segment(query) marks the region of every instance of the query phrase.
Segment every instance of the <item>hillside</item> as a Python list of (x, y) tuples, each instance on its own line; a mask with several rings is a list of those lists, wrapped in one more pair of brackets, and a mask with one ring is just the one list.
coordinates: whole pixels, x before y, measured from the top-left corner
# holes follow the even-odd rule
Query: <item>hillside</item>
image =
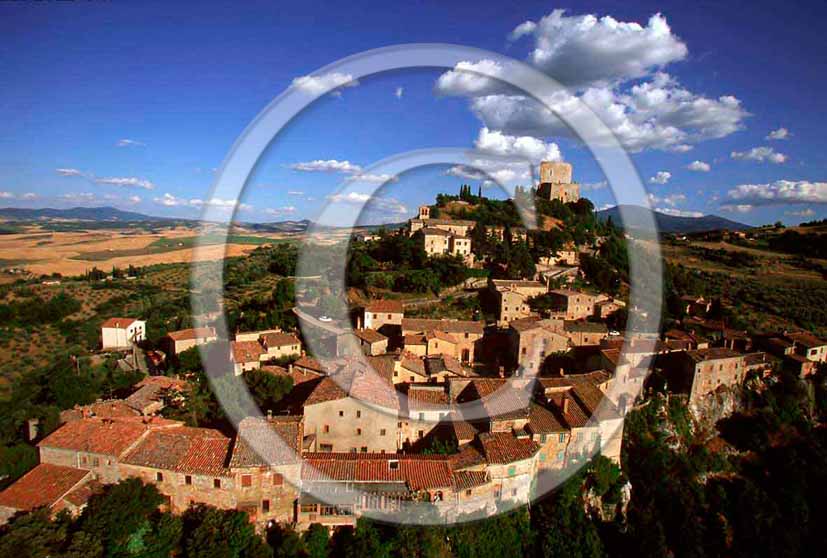
[(121, 210), (113, 207), (78, 207), (66, 209), (44, 208), (35, 209), (25, 208), (8, 208), (0, 208), (0, 219), (12, 221), (27, 221), (53, 219), (96, 221), (144, 222), (149, 221), (169, 221), (169, 218), (145, 215), (140, 213)]
[[(751, 226), (715, 215), (706, 215), (702, 217), (689, 217), (673, 216), (654, 211), (655, 219), (660, 232), (667, 233), (693, 233), (725, 229), (735, 231), (745, 230), (751, 228)], [(634, 229), (634, 222), (641, 222), (646, 214), (652, 210), (638, 206), (627, 205), (622, 208), (631, 216), (632, 222), (629, 228)], [(619, 224), (623, 222), (620, 213), (620, 205), (597, 212), (597, 217), (604, 221), (611, 217), (614, 222)]]

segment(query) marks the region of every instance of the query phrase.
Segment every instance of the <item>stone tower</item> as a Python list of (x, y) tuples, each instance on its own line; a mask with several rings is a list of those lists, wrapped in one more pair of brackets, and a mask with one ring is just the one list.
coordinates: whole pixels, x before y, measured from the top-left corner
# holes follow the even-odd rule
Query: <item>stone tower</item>
[(419, 207), (419, 219), (424, 220), (429, 219), (430, 217), (430, 207), (426, 205)]
[(578, 201), (580, 197), (579, 190), (579, 184), (572, 182), (572, 164), (563, 162), (555, 162), (541, 161), (539, 172), (540, 178), (537, 192), (539, 196), (549, 200), (556, 199), (564, 203), (570, 203)]

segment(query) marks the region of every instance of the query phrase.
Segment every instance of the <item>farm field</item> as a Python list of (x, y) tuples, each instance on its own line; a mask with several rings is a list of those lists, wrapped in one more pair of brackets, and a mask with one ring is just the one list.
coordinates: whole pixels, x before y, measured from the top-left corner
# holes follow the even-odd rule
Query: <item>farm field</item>
[[(34, 275), (48, 275), (56, 273), (66, 276), (79, 275), (94, 267), (107, 271), (113, 267), (126, 268), (130, 265), (141, 266), (174, 263), (185, 263), (195, 261), (195, 246), (198, 235), (192, 228), (179, 227), (158, 231), (122, 229), (62, 232), (42, 231), (35, 226), (19, 234), (0, 235), (0, 269), (21, 268)], [(289, 235), (277, 233), (259, 235), (247, 234), (229, 234), (226, 252), (216, 236), (205, 236), (207, 244), (216, 243), (200, 251), (197, 256), (198, 260), (214, 260), (222, 258), (245, 255), (259, 245), (289, 241)]]

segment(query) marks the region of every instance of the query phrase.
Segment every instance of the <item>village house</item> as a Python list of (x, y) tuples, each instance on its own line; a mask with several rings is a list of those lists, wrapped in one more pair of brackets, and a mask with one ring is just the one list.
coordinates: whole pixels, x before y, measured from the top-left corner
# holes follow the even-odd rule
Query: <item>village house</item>
[(730, 349), (719, 347), (678, 352), (669, 356), (674, 356), (664, 368), (670, 390), (677, 393), (688, 393), (690, 403), (696, 403), (708, 394), (713, 392), (722, 386), (729, 387), (740, 385), (744, 380), (746, 373), (746, 369), (744, 356)]
[(215, 329), (211, 327), (203, 327), (201, 328), (192, 328), (181, 330), (168, 332), (162, 341), (162, 345), (165, 349), (168, 355), (177, 355), (184, 351), (200, 345), (205, 345), (217, 340)]
[(565, 320), (563, 327), (563, 331), (572, 346), (599, 345), (601, 341), (608, 336), (608, 331), (606, 325), (601, 322), (592, 322), (581, 320)]
[(607, 318), (619, 310), (625, 308), (626, 304), (622, 301), (614, 298), (604, 297), (603, 299), (599, 298), (595, 301), (594, 308), (594, 317), (602, 320)]
[(547, 293), (547, 286), (539, 281), (527, 280), (501, 280), (493, 279), (488, 282), (497, 302), (498, 314), (498, 325), (505, 326), (512, 320), (531, 316), (532, 312), (528, 304), (528, 299)]
[(794, 332), (792, 333), (786, 333), (785, 337), (794, 343), (795, 351), (798, 354), (813, 362), (827, 362), (827, 341), (819, 338), (808, 332)]
[(565, 319), (570, 320), (578, 320), (587, 318), (593, 315), (595, 311), (595, 306), (596, 296), (579, 291), (567, 289), (557, 289), (549, 291), (549, 295), (557, 308), (565, 314)]
[(259, 369), (262, 361), (262, 357), (266, 355), (264, 347), (257, 341), (232, 341), (230, 344), (230, 360), (233, 366), (235, 375), (240, 375), (247, 371)]
[(423, 239), (423, 248), (428, 256), (451, 255), (461, 257), (467, 266), (473, 265), (474, 257), (469, 232), (475, 225), (475, 221), (444, 219), (430, 219), (430, 206), (420, 206), (419, 211), (419, 218), (409, 220), (409, 234), (421, 232)]
[[(484, 332), (484, 324), (480, 321), (425, 319), (418, 319), (404, 318), (401, 327), (403, 336), (418, 335), (422, 336), (430, 334), (435, 342), (434, 350), (439, 352), (439, 341), (434, 333), (438, 331), (451, 337), (451, 340), (455, 342), (453, 355), (464, 364), (473, 364), (478, 346), (481, 342)], [(447, 339), (442, 343), (448, 343)]]
[(536, 372), (541, 367), (543, 362), (548, 355), (568, 350), (569, 340), (562, 330), (562, 320), (544, 320), (534, 317), (512, 320), (509, 324), (509, 352), (512, 365)]
[(294, 333), (277, 332), (264, 334), (260, 338), (260, 342), (265, 352), (261, 357), (265, 360), (275, 360), (294, 357), (296, 358), (300, 356), (302, 350), (300, 341)]
[(110, 318), (101, 325), (101, 334), (102, 348), (105, 350), (111, 350), (126, 349), (131, 347), (133, 343), (137, 343), (145, 340), (146, 330), (146, 322), (135, 318)]
[(393, 326), (400, 327), (404, 316), (404, 309), (401, 301), (388, 299), (373, 300), (365, 306), (362, 313), (362, 321), (358, 329), (372, 329), (378, 331), (383, 329), (387, 326)]
[(370, 356), (374, 356), (386, 353), (388, 348), (388, 344), (389, 338), (373, 329), (363, 329), (361, 330), (355, 330), (354, 333), (365, 355)]

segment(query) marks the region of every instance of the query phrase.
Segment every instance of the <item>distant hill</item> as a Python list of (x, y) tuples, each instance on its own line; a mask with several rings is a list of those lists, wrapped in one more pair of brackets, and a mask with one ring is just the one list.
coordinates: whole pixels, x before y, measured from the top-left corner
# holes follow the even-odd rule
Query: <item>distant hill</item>
[(291, 220), (266, 223), (255, 223), (245, 224), (244, 227), (258, 232), (304, 232), (309, 228), (312, 222), (306, 219), (301, 220)]
[(32, 221), (50, 219), (62, 219), (100, 222), (105, 221), (130, 222), (153, 222), (174, 220), (165, 217), (149, 216), (141, 213), (125, 211), (112, 207), (77, 207), (68, 209), (43, 208), (39, 209), (19, 208), (0, 208), (0, 219), (11, 221)]
[[(748, 225), (715, 215), (707, 215), (700, 217), (685, 217), (669, 215), (654, 211), (655, 221), (661, 233), (694, 233), (725, 229), (732, 231), (739, 231), (754, 228)], [(631, 217), (630, 229), (635, 229), (634, 222), (641, 222), (646, 215), (652, 211), (641, 206), (627, 205), (622, 207)], [(619, 225), (623, 223), (618, 206), (596, 212), (597, 217), (604, 221), (610, 218)]]

